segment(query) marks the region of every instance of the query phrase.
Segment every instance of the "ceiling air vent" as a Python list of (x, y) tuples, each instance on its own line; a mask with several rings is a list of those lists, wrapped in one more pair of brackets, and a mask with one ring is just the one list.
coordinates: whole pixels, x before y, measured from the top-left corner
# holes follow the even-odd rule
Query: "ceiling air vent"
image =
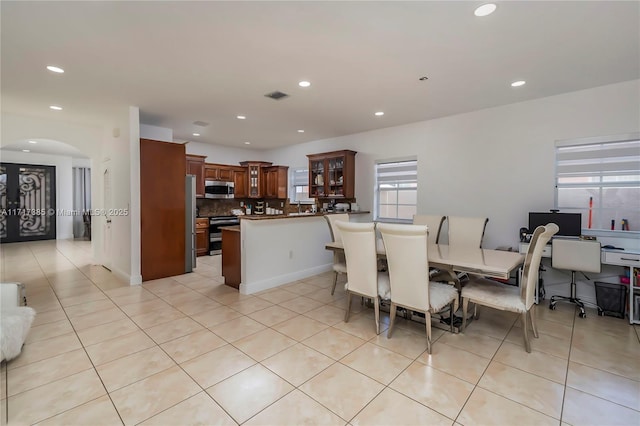
[(198, 126), (205, 127), (209, 125), (211, 123), (209, 123), (202, 121), (194, 121), (193, 124)]
[(275, 100), (279, 100), (283, 98), (290, 96), (285, 93), (279, 91), (275, 91), (264, 95), (267, 97)]

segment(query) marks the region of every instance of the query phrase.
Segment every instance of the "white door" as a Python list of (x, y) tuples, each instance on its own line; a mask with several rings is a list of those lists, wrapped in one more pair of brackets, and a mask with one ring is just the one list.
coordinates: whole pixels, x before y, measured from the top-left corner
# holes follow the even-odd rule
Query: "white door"
[(104, 218), (103, 249), (103, 266), (111, 271), (112, 252), (111, 249), (111, 218), (108, 214), (112, 204), (111, 200), (112, 194), (111, 173), (107, 162), (103, 175), (103, 207), (104, 211), (102, 217)]

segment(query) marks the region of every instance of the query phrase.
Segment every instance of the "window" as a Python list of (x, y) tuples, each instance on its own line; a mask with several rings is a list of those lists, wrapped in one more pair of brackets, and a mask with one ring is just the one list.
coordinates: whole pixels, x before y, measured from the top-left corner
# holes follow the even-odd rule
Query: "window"
[(580, 141), (572, 141), (558, 142), (556, 146), (556, 206), (562, 212), (576, 212), (582, 214), (582, 228), (600, 230), (624, 230), (640, 231), (640, 139), (638, 134), (616, 137), (587, 139)]
[(376, 209), (375, 214), (376, 220), (386, 221), (407, 222), (411, 222), (413, 217), (417, 211), (417, 160), (405, 160), (401, 161), (381, 161), (377, 163), (375, 167), (376, 183)]
[(291, 202), (304, 201), (309, 200), (309, 173), (307, 168), (297, 168), (291, 170), (291, 185), (290, 198)]

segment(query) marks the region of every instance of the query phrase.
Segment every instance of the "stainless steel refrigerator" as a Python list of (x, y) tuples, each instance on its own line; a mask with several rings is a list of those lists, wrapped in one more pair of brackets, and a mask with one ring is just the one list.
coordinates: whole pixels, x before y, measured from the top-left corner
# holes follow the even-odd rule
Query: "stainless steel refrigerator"
[(195, 194), (196, 190), (195, 186), (196, 184), (194, 175), (187, 175), (185, 181), (185, 219), (186, 223), (185, 242), (185, 272), (192, 272), (196, 265), (196, 196)]

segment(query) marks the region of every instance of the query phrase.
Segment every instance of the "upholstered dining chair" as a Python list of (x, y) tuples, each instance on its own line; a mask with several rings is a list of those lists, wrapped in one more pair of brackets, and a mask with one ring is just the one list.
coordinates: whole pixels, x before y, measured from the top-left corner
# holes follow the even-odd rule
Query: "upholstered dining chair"
[(375, 228), (374, 223), (356, 223), (337, 221), (335, 224), (340, 231), (347, 265), (347, 282), (345, 286), (347, 297), (347, 304), (345, 318), (346, 323), (349, 319), (352, 299), (352, 294), (373, 299), (376, 329), (376, 333), (380, 334), (380, 298), (388, 300), (390, 296), (389, 274), (385, 272), (378, 272), (377, 267), (377, 258)]
[[(340, 230), (336, 227), (335, 222), (340, 221), (349, 222), (349, 215), (346, 213), (342, 214), (332, 214), (324, 216), (328, 223), (333, 243), (342, 241)], [(346, 274), (347, 272), (345, 257), (343, 252), (334, 251), (333, 260), (334, 281), (332, 286), (331, 295), (333, 295), (337, 284), (338, 276), (341, 274)]]
[(439, 240), (440, 235), (443, 224), (447, 217), (440, 215), (413, 215), (413, 225), (428, 225), (428, 239), (427, 237), (429, 243), (437, 244)]
[(539, 226), (534, 230), (528, 250), (526, 254), (520, 284), (520, 288), (504, 284), (491, 280), (479, 277), (471, 277), (469, 282), (462, 288), (461, 295), (463, 299), (463, 318), (462, 331), (466, 328), (467, 311), (469, 302), (496, 309), (514, 312), (521, 314), (524, 341), (527, 352), (532, 352), (528, 332), (528, 316), (534, 335), (537, 339), (538, 335), (535, 319), (535, 312), (533, 308), (536, 284), (538, 280), (539, 268), (543, 250), (551, 237), (557, 233), (559, 229), (555, 223), (550, 223), (544, 226)]
[(466, 246), (481, 248), (486, 226), (489, 220), (488, 218), (474, 217), (470, 217), (448, 216), (448, 244), (451, 245), (468, 245)]
[[(387, 335), (389, 339), (392, 334), (397, 307), (400, 306), (412, 311), (424, 313), (425, 317), (428, 350), (431, 354), (431, 313), (437, 313), (449, 305), (452, 316), (457, 308), (458, 292), (453, 286), (436, 282), (430, 282), (427, 252), (428, 248), (427, 239), (427, 225), (412, 225), (384, 224), (380, 223), (378, 227), (384, 241), (389, 272), (391, 291), (390, 324)], [(454, 321), (450, 321), (452, 330)]]

